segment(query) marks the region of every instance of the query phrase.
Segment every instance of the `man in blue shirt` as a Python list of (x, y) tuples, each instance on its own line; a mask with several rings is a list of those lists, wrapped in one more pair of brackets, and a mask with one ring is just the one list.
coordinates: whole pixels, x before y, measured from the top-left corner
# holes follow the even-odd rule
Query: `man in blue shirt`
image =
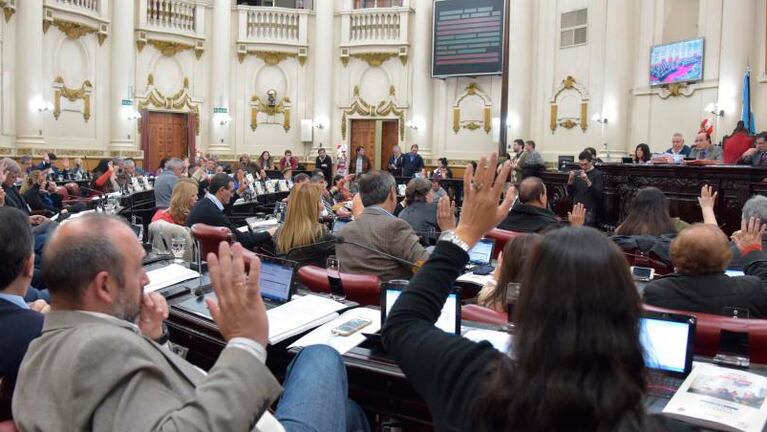
[(684, 158), (689, 157), (691, 149), (685, 142), (683, 135), (680, 133), (675, 133), (672, 137), (672, 147), (667, 150), (666, 153), (673, 156), (676, 155), (680, 155)]
[(0, 242), (0, 251), (4, 264), (0, 266), (0, 353), (0, 375), (8, 378), (11, 382), (15, 381), (19, 366), (30, 342), (41, 334), (43, 323), (43, 316), (41, 312), (46, 312), (50, 308), (44, 300), (38, 300), (30, 305), (24, 299), (31, 282), (34, 271), (34, 260), (32, 232), (26, 215), (18, 209), (11, 207), (0, 207), (0, 237), (9, 241)]
[(424, 162), (422, 157), (418, 153), (419, 148), (417, 144), (413, 144), (411, 147), (411, 152), (405, 155), (403, 163), (402, 172), (404, 177), (413, 177), (417, 173), (421, 172), (424, 167)]

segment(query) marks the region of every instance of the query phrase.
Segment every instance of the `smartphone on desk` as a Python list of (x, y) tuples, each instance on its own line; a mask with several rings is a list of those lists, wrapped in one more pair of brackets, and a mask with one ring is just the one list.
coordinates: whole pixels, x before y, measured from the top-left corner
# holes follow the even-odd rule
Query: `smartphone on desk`
[(365, 327), (371, 324), (372, 321), (365, 319), (359, 318), (355, 318), (346, 322), (331, 330), (331, 334), (339, 336), (348, 336), (355, 333)]

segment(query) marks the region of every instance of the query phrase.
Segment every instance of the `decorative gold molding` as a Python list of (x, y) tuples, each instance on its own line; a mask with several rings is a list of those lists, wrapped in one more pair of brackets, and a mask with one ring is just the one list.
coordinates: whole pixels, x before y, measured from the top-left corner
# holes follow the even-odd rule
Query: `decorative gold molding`
[(146, 41), (142, 40), (137, 40), (136, 42), (137, 50), (140, 54), (141, 53), (146, 45)]
[[(474, 131), (483, 128), (486, 134), (490, 133), (492, 129), (492, 102), (488, 96), (483, 92), (479, 88), (476, 83), (472, 82), (466, 87), (464, 93), (453, 103), (453, 131), (457, 134), (462, 128), (470, 131)], [(482, 119), (461, 120), (461, 112), (460, 103), (468, 97), (479, 97), (483, 102), (484, 106)]]
[(62, 112), (61, 103), (61, 98), (63, 97), (72, 102), (79, 100), (83, 100), (84, 106), (82, 111), (84, 120), (87, 123), (91, 116), (91, 112), (90, 95), (93, 89), (91, 82), (86, 79), (78, 89), (69, 88), (65, 85), (64, 80), (60, 75), (54, 81), (55, 92), (54, 93), (54, 107), (53, 114), (55, 119), (58, 120)]
[(247, 55), (254, 55), (264, 61), (268, 65), (276, 65), (288, 58), (298, 58), (299, 63), (303, 66), (306, 60), (306, 56), (299, 57), (297, 53), (282, 52), (276, 51), (253, 50), (243, 51), (238, 52), (238, 59), (241, 64)]
[[(82, 149), (74, 149), (68, 148), (64, 149), (48, 148), (16, 148), (16, 156), (30, 155), (28, 156), (36, 156), (43, 152), (48, 153), (53, 153), (57, 155), (57, 157), (80, 157), (84, 158), (93, 157), (101, 157), (110, 156), (110, 152), (104, 150)], [(143, 152), (124, 152), (125, 156), (139, 158), (143, 158)], [(139, 156), (132, 156), (131, 153), (137, 154)], [(1, 153), (4, 149), (0, 148)]]
[(687, 83), (673, 83), (675, 84), (666, 85), (661, 87), (658, 92), (658, 96), (662, 99), (667, 99), (671, 97), (690, 97), (695, 92), (695, 88), (687, 85)]
[[(393, 57), (399, 56), (397, 53), (389, 52), (368, 52), (362, 53), (350, 54), (350, 57), (354, 57), (367, 62), (369, 66), (374, 67), (379, 67), (388, 60)], [(342, 57), (341, 60), (345, 67), (348, 63), (348, 57)], [(406, 58), (404, 61), (406, 62)]]
[(274, 117), (278, 114), (283, 114), (283, 121), (282, 125), (285, 132), (289, 131), (291, 127), (290, 113), (291, 103), (290, 99), (288, 97), (284, 97), (274, 105), (270, 105), (262, 101), (259, 96), (255, 95), (251, 98), (251, 128), (254, 132), (258, 126), (258, 121), (257, 116), (260, 111), (268, 116)]
[(98, 29), (87, 25), (75, 22), (62, 20), (55, 17), (52, 21), (44, 21), (43, 26), (43, 30), (46, 34), (51, 25), (56, 27), (68, 37), (75, 40), (92, 33), (97, 33)]
[[(561, 83), (555, 92), (550, 102), (550, 128), (553, 134), (559, 126), (567, 129), (571, 129), (579, 125), (584, 133), (588, 128), (588, 107), (589, 95), (585, 88), (573, 76), (567, 76)], [(565, 91), (574, 91), (580, 96), (580, 112), (578, 118), (558, 118), (559, 108), (558, 99)]]
[(350, 106), (342, 110), (341, 129), (342, 140), (346, 140), (347, 130), (347, 124), (349, 116), (356, 115), (367, 117), (397, 117), (401, 142), (405, 137), (405, 118), (406, 108), (397, 106), (395, 96), (392, 92), (393, 86), (390, 87), (390, 94), (388, 100), (383, 100), (375, 105), (370, 104), (361, 98), (359, 86), (353, 87), (353, 100)]
[(0, 0), (0, 6), (3, 10), (5, 21), (9, 22), (11, 17), (13, 16), (16, 11), (15, 1), (7, 0)]
[[(147, 78), (147, 91), (143, 100), (138, 103), (138, 110), (141, 111), (153, 107), (162, 110), (166, 110), (180, 112), (187, 112), (192, 113), (195, 117), (195, 132), (199, 137), (200, 129), (200, 107), (192, 99), (190, 92), (190, 86), (188, 77), (184, 78), (181, 90), (170, 96), (163, 95), (158, 89), (154, 87), (154, 77), (150, 73)], [(139, 128), (139, 133), (142, 133), (141, 128)]]
[(178, 42), (165, 41), (161, 40), (150, 39), (146, 42), (155, 48), (160, 51), (162, 55), (170, 57), (175, 56), (177, 53), (192, 49), (194, 49), (193, 45), (186, 44)]

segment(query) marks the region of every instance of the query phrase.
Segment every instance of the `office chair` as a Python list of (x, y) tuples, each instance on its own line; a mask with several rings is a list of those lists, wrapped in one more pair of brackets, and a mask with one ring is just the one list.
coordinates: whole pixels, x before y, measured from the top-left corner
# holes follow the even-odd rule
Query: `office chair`
[[(365, 275), (345, 273), (341, 272), (340, 275), (344, 291), (347, 299), (358, 303), (363, 306), (380, 304), (380, 279), (374, 275)], [(330, 287), (326, 269), (319, 267), (310, 265), (302, 267), (298, 270), (298, 276), (301, 283), (312, 291), (320, 293), (330, 293)]]

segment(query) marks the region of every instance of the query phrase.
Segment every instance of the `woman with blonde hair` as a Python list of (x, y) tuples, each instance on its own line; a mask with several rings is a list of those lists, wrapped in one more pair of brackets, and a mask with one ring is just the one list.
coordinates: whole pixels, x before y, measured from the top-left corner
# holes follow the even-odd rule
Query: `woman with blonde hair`
[(332, 237), (324, 225), (319, 222), (320, 212), (323, 207), (320, 185), (306, 182), (294, 186), (289, 195), (287, 212), (284, 224), (273, 234), (277, 254), (282, 255), (287, 259), (299, 262), (299, 264), (311, 264), (324, 267), (327, 257), (335, 253), (335, 244), (329, 241)]
[(173, 189), (169, 208), (158, 210), (152, 218), (152, 222), (163, 220), (169, 223), (180, 225), (185, 225), (187, 218), (198, 199), (198, 185), (193, 179), (181, 177), (177, 182)]

